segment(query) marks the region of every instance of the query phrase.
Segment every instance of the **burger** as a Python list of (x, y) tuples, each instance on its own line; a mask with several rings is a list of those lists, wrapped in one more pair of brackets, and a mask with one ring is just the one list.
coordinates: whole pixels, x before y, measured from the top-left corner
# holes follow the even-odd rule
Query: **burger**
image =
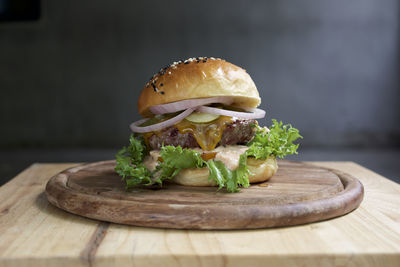
[(257, 108), (261, 102), (258, 91), (252, 79), (244, 69), (219, 58), (198, 57), (175, 62), (163, 68), (147, 82), (138, 99), (138, 112), (145, 118), (131, 124), (130, 128), (133, 133), (130, 137), (129, 144), (117, 153), (115, 170), (126, 184), (127, 189), (137, 186), (160, 186), (167, 181), (186, 186), (216, 186), (220, 189), (224, 188), (229, 192), (238, 192), (241, 187), (247, 188), (252, 183), (264, 182), (274, 175), (278, 170), (277, 159), (297, 152), (298, 144), (292, 143), (301, 137), (298, 130), (287, 124), (273, 120), (269, 128), (259, 126), (257, 120), (265, 117), (265, 111)]

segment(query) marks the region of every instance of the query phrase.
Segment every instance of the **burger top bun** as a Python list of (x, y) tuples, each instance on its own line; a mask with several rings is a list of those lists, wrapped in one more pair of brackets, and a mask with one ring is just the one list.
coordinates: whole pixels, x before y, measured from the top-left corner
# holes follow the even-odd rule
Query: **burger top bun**
[(145, 117), (153, 116), (149, 109), (152, 106), (189, 99), (204, 98), (220, 96), (228, 96), (232, 97), (233, 105), (241, 107), (257, 107), (261, 102), (258, 91), (253, 81), (247, 72), (241, 68), (224, 60), (212, 58), (198, 57), (176, 62), (162, 69), (156, 74), (152, 78), (143, 89), (138, 100), (138, 110), (141, 115)]

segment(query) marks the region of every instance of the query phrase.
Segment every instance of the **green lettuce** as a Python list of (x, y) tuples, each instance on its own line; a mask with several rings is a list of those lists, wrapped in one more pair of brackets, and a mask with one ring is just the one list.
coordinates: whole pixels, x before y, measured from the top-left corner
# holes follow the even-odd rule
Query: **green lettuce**
[(136, 139), (132, 134), (129, 140), (130, 142), (129, 147), (123, 147), (116, 155), (116, 164), (115, 170), (122, 178), (126, 183), (127, 188), (129, 188), (138, 185), (153, 185), (152, 174), (144, 165), (143, 160), (147, 153), (147, 149), (142, 140)]
[(273, 125), (269, 127), (269, 129), (255, 125), (256, 129), (256, 133), (254, 139), (248, 143), (249, 148), (246, 152), (248, 156), (252, 156), (258, 159), (264, 160), (271, 155), (276, 157), (283, 158), (287, 155), (296, 154), (299, 144), (294, 144), (293, 142), (302, 137), (299, 133), (298, 129), (294, 128), (289, 124), (282, 125), (283, 123), (273, 119)]
[(245, 153), (240, 156), (239, 165), (237, 169), (233, 171), (229, 170), (221, 161), (208, 160), (206, 164), (210, 172), (209, 179), (213, 179), (216, 182), (220, 189), (226, 187), (228, 192), (239, 192), (239, 185), (246, 188), (250, 186), (248, 176), (250, 172), (246, 163), (247, 157)]
[(182, 169), (193, 168), (202, 168), (205, 163), (201, 157), (200, 153), (194, 150), (188, 149), (183, 149), (179, 146), (176, 147), (172, 146), (162, 146), (160, 153), (160, 157), (162, 158), (162, 161), (158, 163), (155, 174), (159, 176), (158, 179), (161, 182), (165, 180), (171, 179), (175, 177)]
[(231, 171), (221, 162), (213, 159), (206, 161), (202, 159), (201, 154), (197, 151), (180, 147), (181, 146), (161, 146), (160, 159), (154, 171), (149, 171), (143, 163), (144, 157), (148, 154), (148, 150), (142, 139), (131, 136), (129, 146), (122, 148), (116, 155), (116, 165), (115, 170), (122, 178), (126, 183), (127, 189), (140, 185), (145, 185), (147, 186), (156, 184), (161, 185), (165, 181), (174, 178), (182, 169), (195, 168), (201, 168), (205, 167), (209, 169), (209, 179), (214, 180), (220, 189), (225, 188), (229, 192), (238, 192), (240, 187), (249, 187), (249, 181), (248, 177), (250, 173), (246, 162), (248, 157), (264, 160), (270, 157), (278, 157), (282, 158), (287, 155), (293, 154), (297, 154), (298, 144), (293, 144), (294, 141), (302, 137), (297, 129), (293, 128), (290, 124), (284, 125), (280, 122), (273, 120), (273, 124), (269, 130), (255, 125), (256, 129), (255, 136), (252, 141), (248, 143), (248, 150), (240, 156), (238, 169)]

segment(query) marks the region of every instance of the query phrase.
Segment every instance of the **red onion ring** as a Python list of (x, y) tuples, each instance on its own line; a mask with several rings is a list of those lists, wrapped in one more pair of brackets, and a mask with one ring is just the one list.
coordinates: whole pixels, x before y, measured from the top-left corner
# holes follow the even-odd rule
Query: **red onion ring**
[(150, 107), (150, 111), (154, 114), (161, 114), (177, 112), (178, 111), (205, 105), (213, 103), (220, 103), (228, 105), (232, 103), (233, 99), (230, 97), (224, 96), (220, 96), (222, 97), (201, 98), (197, 99), (192, 99), (179, 101), (166, 104), (158, 105)]
[(141, 133), (150, 132), (160, 130), (167, 127), (175, 124), (182, 120), (193, 112), (195, 110), (192, 108), (190, 108), (176, 116), (172, 118), (162, 122), (144, 127), (138, 126), (148, 120), (149, 119), (144, 119), (131, 123), (130, 128), (132, 132)]
[(240, 112), (222, 109), (204, 106), (203, 106), (196, 108), (197, 111), (207, 113), (221, 115), (240, 118), (247, 119), (257, 119), (264, 118), (266, 113), (264, 110), (256, 108), (242, 108), (245, 110), (250, 112), (252, 113), (244, 112)]

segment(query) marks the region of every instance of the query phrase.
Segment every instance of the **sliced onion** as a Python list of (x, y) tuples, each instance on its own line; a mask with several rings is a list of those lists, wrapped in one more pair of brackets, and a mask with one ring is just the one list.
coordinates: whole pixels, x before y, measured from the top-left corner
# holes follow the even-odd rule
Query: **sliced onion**
[(232, 103), (233, 99), (230, 97), (224, 96), (219, 97), (203, 98), (184, 100), (170, 103), (166, 104), (158, 105), (150, 107), (150, 111), (154, 114), (160, 114), (171, 113), (187, 109), (205, 105), (213, 103), (220, 103), (228, 105)]
[(264, 110), (256, 108), (242, 108), (245, 110), (250, 112), (240, 112), (216, 108), (204, 106), (202, 106), (195, 109), (200, 112), (201, 112), (214, 114), (227, 116), (240, 118), (247, 119), (257, 119), (264, 118), (266, 113)]
[(193, 112), (195, 110), (192, 108), (190, 108), (176, 116), (172, 118), (153, 125), (146, 126), (142, 127), (137, 125), (139, 125), (147, 121), (149, 119), (144, 119), (134, 122), (130, 125), (130, 130), (131, 128), (132, 132), (141, 133), (150, 132), (160, 130), (167, 127), (175, 124), (182, 120)]

